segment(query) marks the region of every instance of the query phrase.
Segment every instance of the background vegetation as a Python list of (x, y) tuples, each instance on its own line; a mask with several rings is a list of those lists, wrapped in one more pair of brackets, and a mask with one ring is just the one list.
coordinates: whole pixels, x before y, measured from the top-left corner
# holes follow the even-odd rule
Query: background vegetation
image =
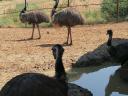
[[(100, 0), (101, 5), (90, 5), (83, 7), (85, 6), (78, 6), (74, 8), (78, 9), (84, 18), (85, 18), (86, 24), (94, 24), (101, 23), (112, 22), (116, 20), (117, 16), (117, 4), (116, 2), (117, 0)], [(25, 27), (25, 24), (21, 23), (19, 19), (19, 11), (24, 7), (24, 3), (23, 1), (19, 3), (17, 3), (13, 2), (14, 5), (13, 6), (15, 7), (6, 9), (4, 13), (11, 13), (13, 14), (8, 14), (0, 15), (0, 27)], [(46, 14), (50, 16), (50, 9), (43, 9), (42, 6), (43, 6), (42, 4), (46, 5), (45, 7), (51, 8), (53, 4), (54, 3), (50, 1), (52, 0), (38, 0), (40, 1), (33, 2), (29, 2), (28, 6), (28, 10), (32, 10), (41, 9), (40, 11), (42, 11), (46, 13)], [(121, 21), (124, 20), (128, 20), (128, 0), (119, 0), (120, 1), (119, 8), (119, 18)], [(65, 0), (59, 4), (59, 7), (62, 7), (67, 6), (67, 0)], [(87, 0), (79, 0), (79, 2), (77, 0), (76, 4), (77, 3), (81, 2), (80, 4), (84, 2), (86, 3), (84, 4), (88, 4), (91, 2)], [(41, 24), (41, 26), (45, 26), (47, 27), (52, 25), (49, 23)], [(70, 5), (78, 5), (73, 3), (76, 0), (70, 0)], [(0, 4), (2, 4), (2, 2), (8, 2), (11, 0), (1, 0)], [(97, 2), (93, 2), (93, 4), (97, 4)], [(62, 8), (58, 8), (58, 10), (64, 9)], [(10, 1), (12, 2), (14, 0)], [(29, 27), (29, 25), (26, 26)], [(96, 0), (92, 0), (94, 1)], [(7, 5), (6, 7), (8, 7)], [(2, 12), (1, 14), (3, 14)]]
[[(102, 14), (105, 19), (109, 21), (112, 21), (116, 19), (117, 17), (117, 0), (103, 0), (103, 4), (101, 8)], [(119, 0), (119, 19), (122, 20), (128, 20), (128, 0)]]
[[(15, 27), (13, 26), (19, 27), (23, 27), (26, 25), (22, 23), (21, 23), (19, 19), (19, 10), (21, 10), (24, 6), (23, 2), (22, 4), (16, 4), (16, 5), (15, 9), (9, 9), (5, 12), (8, 14), (4, 14), (6, 15), (0, 17), (0, 26), (6, 27), (8, 24), (8, 27)], [(37, 9), (40, 8), (36, 5), (38, 4), (32, 3), (29, 4), (29, 9)]]

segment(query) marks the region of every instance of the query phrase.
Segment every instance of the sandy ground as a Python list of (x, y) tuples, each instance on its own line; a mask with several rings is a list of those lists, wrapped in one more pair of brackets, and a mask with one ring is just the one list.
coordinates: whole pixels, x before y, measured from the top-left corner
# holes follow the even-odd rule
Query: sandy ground
[[(65, 41), (66, 41), (67, 32), (66, 28), (62, 27), (64, 28), (41, 28), (41, 33), (42, 37), (39, 41), (38, 39), (32, 40), (25, 40), (28, 39), (31, 35), (31, 28), (0, 28), (0, 86), (3, 86), (4, 83), (11, 78), (18, 74), (26, 72), (39, 72), (44, 73), (44, 71), (49, 70), (54, 68), (54, 60), (51, 51), (51, 47), (55, 44), (61, 44)], [(114, 32), (114, 37), (117, 38), (128, 38), (128, 22), (121, 22), (123, 23), (103, 24), (95, 25), (79, 26), (72, 28), (73, 40), (73, 45), (71, 46), (64, 46), (65, 50), (64, 56), (63, 57), (63, 61), (66, 68), (69, 68), (72, 64), (76, 62), (79, 57), (86, 53), (90, 51), (92, 51), (105, 42), (106, 42), (107, 38), (106, 34), (106, 30), (111, 28)], [(35, 30), (35, 36), (34, 38), (38, 37), (37, 30)]]

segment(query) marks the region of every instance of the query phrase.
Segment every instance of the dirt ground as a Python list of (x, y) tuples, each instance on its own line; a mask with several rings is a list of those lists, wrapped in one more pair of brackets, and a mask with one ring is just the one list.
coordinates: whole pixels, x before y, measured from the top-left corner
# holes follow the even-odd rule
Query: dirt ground
[[(63, 27), (64, 28), (41, 28), (41, 33), (42, 37), (40, 40), (36, 39), (32, 40), (25, 40), (31, 36), (31, 28), (0, 28), (0, 86), (3, 86), (4, 83), (11, 78), (18, 74), (26, 72), (39, 72), (44, 73), (44, 71), (49, 70), (54, 68), (54, 60), (51, 51), (51, 47), (55, 44), (62, 44), (66, 39), (67, 33), (67, 29)], [(66, 68), (69, 68), (72, 64), (76, 62), (79, 57), (86, 53), (90, 51), (92, 51), (105, 42), (106, 42), (107, 38), (106, 34), (106, 30), (111, 28), (114, 32), (114, 38), (128, 38), (128, 22), (124, 22), (120, 23), (103, 24), (95, 25), (91, 25), (79, 26), (72, 28), (73, 40), (73, 45), (71, 46), (64, 46), (65, 50), (64, 56), (63, 57), (63, 61)], [(38, 37), (37, 30), (35, 30), (35, 36), (34, 38)]]

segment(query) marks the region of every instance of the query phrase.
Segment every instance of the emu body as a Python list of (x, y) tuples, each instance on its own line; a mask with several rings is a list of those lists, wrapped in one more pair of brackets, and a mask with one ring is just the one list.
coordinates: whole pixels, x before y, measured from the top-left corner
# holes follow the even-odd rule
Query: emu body
[(19, 17), (20, 17), (21, 22), (24, 23), (32, 24), (33, 28), (31, 38), (29, 39), (33, 39), (34, 32), (35, 26), (37, 26), (39, 34), (39, 38), (38, 39), (42, 38), (41, 37), (39, 26), (39, 24), (44, 22), (48, 23), (49, 21), (49, 19), (47, 15), (42, 12), (38, 11), (36, 11), (26, 12), (26, 0), (25, 1), (25, 6), (20, 13)]
[[(51, 13), (52, 23), (56, 25), (62, 26), (66, 26), (68, 30), (67, 41), (64, 43), (67, 44), (72, 45), (72, 40), (71, 27), (75, 26), (76, 25), (83, 25), (84, 24), (84, 20), (79, 12), (73, 8), (71, 8), (69, 7), (62, 10), (58, 12), (56, 12), (56, 9), (58, 5), (59, 1), (60, 0), (54, 0), (55, 2), (55, 4), (53, 8)], [(69, 40), (70, 38), (70, 42)]]
[(42, 74), (36, 73), (26, 73), (19, 75), (15, 77), (8, 82), (6, 84), (2, 89), (0, 93), (0, 96), (67, 96), (63, 94), (65, 94), (64, 86), (60, 83), (58, 83), (58, 81), (56, 79), (48, 77)]

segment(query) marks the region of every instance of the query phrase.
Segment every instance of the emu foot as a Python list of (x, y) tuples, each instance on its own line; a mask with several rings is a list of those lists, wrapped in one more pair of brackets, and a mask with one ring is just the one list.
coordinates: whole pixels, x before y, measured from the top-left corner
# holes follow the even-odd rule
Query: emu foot
[(68, 45), (68, 42), (65, 42), (62, 44), (67, 45)]
[(72, 41), (71, 43), (68, 44), (71, 45), (72, 45)]

